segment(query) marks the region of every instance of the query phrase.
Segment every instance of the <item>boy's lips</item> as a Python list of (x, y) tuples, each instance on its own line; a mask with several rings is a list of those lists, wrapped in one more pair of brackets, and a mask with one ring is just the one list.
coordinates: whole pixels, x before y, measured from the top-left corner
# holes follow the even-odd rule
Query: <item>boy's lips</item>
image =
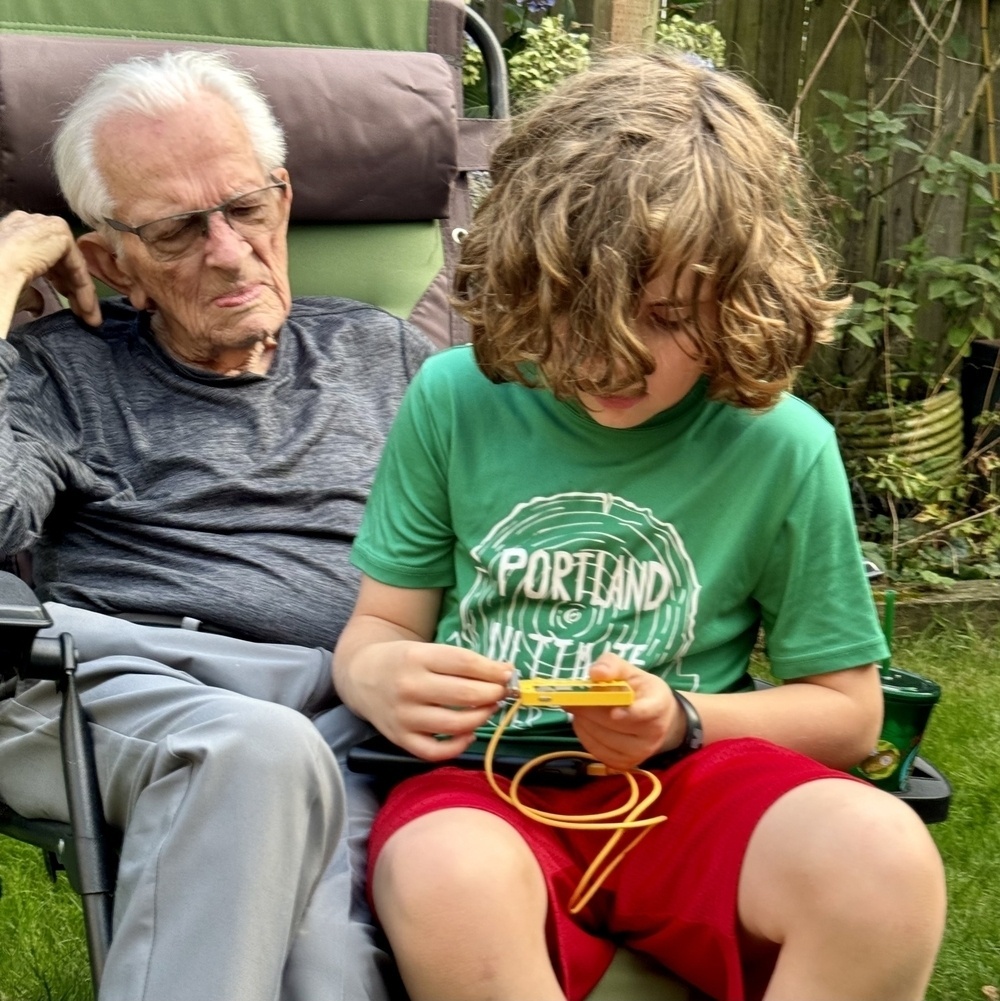
[(643, 395), (633, 395), (631, 396), (617, 396), (595, 397), (596, 402), (604, 409), (615, 410), (626, 410), (631, 408), (639, 403), (643, 399)]

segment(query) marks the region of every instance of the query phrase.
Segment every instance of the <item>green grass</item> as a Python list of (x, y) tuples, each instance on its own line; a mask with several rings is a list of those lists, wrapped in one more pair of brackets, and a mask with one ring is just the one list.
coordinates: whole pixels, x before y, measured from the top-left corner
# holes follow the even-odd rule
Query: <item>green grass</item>
[(88, 1001), (92, 998), (80, 902), (61, 873), (55, 885), (49, 881), (39, 849), (0, 837), (0, 877), (3, 891), (0, 904), (0, 1001)]
[[(1000, 626), (988, 633), (953, 622), (917, 637), (897, 639), (894, 660), (897, 665), (939, 681), (944, 692), (924, 738), (923, 753), (947, 774), (956, 790), (949, 820), (931, 829), (945, 862), (949, 883), (949, 920), (945, 938), (927, 1001), (983, 1001), (983, 987), (1000, 985), (1000, 770)], [(91, 994), (79, 903), (61, 875), (55, 888), (49, 883), (37, 850), (0, 838), (0, 876), (4, 882), (0, 904), (0, 1001), (89, 1001)]]
[(949, 777), (955, 790), (949, 820), (931, 829), (945, 863), (949, 887), (949, 915), (945, 938), (928, 995), (929, 1001), (982, 1001), (985, 986), (1000, 986), (1000, 853), (997, 846), (1000, 829), (1000, 707), (1000, 626), (987, 633), (964, 628), (960, 623), (950, 623), (946, 628), (896, 643), (895, 663), (940, 682), (943, 692), (925, 737), (923, 753)]

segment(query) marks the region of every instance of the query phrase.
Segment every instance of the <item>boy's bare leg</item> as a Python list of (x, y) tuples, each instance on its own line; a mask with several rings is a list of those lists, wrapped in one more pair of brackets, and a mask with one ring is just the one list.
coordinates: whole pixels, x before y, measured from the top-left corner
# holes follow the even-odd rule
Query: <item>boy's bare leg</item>
[(763, 816), (749, 843), (739, 885), (739, 916), (748, 934), (779, 944), (778, 962), (764, 998), (768, 1001), (917, 1001), (924, 996), (943, 931), (946, 903), (943, 867), (929, 833), (911, 808), (882, 791), (833, 778), (806, 783), (781, 797)]
[(545, 947), (545, 923), (548, 905), (546, 888), (538, 863), (520, 835), (502, 819), (480, 810), (455, 808), (434, 812), (404, 826), (387, 841), (375, 868), (372, 890), (378, 916), (390, 940), (411, 1001), (484, 1001), (488, 999), (531, 999), (535, 1001), (565, 1001)]

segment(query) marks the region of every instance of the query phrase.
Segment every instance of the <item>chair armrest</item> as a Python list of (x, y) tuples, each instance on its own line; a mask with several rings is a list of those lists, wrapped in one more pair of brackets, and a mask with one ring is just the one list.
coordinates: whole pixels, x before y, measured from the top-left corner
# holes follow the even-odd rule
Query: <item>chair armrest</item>
[(53, 625), (52, 620), (27, 584), (11, 573), (0, 571), (0, 649), (7, 651), (0, 663), (0, 677), (6, 678), (14, 674), (24, 675), (28, 667), (37, 632), (41, 629)]
[(909, 777), (904, 788), (894, 794), (912, 807), (926, 824), (941, 823), (948, 817), (953, 788), (947, 778), (934, 766), (924, 758), (918, 756), (915, 760)]

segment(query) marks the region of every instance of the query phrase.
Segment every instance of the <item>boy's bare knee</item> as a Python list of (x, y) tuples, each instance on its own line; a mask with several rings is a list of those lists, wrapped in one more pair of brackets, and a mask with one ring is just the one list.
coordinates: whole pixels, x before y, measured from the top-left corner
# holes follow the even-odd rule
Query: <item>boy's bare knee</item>
[(387, 933), (410, 998), (437, 1001), (467, 1001), (471, 998), (563, 998), (547, 949), (544, 929), (548, 905), (546, 884), (537, 860), (517, 830), (499, 817), (480, 809), (448, 808), (416, 819), (393, 833), (379, 854), (371, 886), (377, 915)]
[(495, 815), (476, 809), (451, 808), (426, 815), (407, 824), (391, 835), (380, 853), (374, 870), (372, 893), (378, 912), (390, 907), (398, 914), (414, 910), (424, 913), (437, 908), (454, 908), (456, 898), (482, 901), (497, 888), (528, 887), (535, 881), (544, 893), (544, 884), (538, 864), (527, 845), (515, 829)]
[(749, 844), (740, 883), (740, 915), (749, 933), (781, 944), (792, 935), (829, 934), (834, 926), (849, 936), (854, 926), (860, 934), (869, 934), (872, 927), (897, 928), (900, 935), (914, 935), (918, 941), (937, 942), (943, 925), (945, 902), (943, 863), (925, 826), (910, 807), (887, 794), (854, 783), (830, 780), (809, 783), (785, 795), (764, 815)]

